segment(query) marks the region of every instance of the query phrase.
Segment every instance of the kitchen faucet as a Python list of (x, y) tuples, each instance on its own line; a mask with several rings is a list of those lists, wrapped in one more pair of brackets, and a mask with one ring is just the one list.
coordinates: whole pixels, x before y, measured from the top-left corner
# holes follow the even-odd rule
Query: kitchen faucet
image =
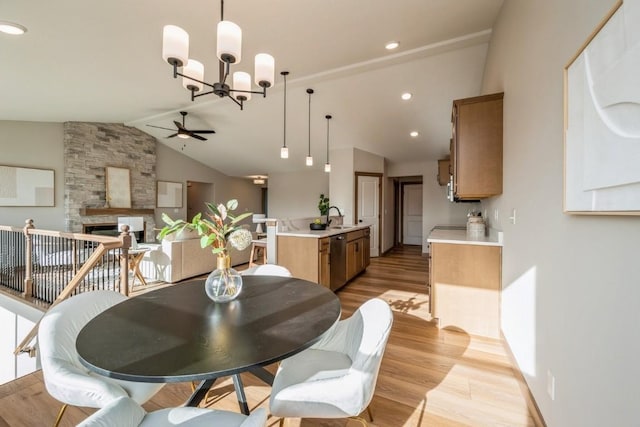
[(330, 217), (329, 219), (329, 214), (331, 210), (332, 209), (333, 209), (337, 210), (339, 217), (341, 217), (342, 219), (343, 216), (341, 212), (338, 207), (334, 206), (330, 206), (327, 210), (326, 218), (326, 222), (327, 226), (330, 225), (331, 221)]

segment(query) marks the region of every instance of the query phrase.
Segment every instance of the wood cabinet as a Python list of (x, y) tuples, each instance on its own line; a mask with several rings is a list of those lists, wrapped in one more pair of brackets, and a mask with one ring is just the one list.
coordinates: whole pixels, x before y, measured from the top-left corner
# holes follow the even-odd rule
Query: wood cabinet
[(430, 301), (432, 317), (437, 318), (439, 327), (444, 328), (448, 327), (465, 331), (466, 333), (500, 339), (501, 254), (501, 246), (440, 243), (430, 244)]
[(364, 230), (358, 230), (347, 233), (346, 253), (347, 281), (353, 278), (365, 268), (364, 251), (363, 245), (364, 239)]
[(330, 240), (327, 236), (326, 238), (319, 239), (318, 269), (318, 283), (328, 288), (330, 287)]
[(324, 238), (309, 238), (290, 236), (277, 236), (278, 241), (277, 250), (278, 264), (284, 266), (291, 272), (294, 277), (305, 279), (322, 285), (328, 288), (330, 285), (330, 240), (328, 237)]
[(450, 172), (450, 159), (439, 159), (438, 162), (438, 170), (437, 181), (440, 186), (444, 186), (449, 182)]
[(452, 134), (451, 157), (453, 174), (453, 190), (454, 198), (460, 200), (470, 200), (491, 197), (502, 193), (503, 169), (503, 93), (489, 95), (457, 100), (453, 101), (452, 118)]

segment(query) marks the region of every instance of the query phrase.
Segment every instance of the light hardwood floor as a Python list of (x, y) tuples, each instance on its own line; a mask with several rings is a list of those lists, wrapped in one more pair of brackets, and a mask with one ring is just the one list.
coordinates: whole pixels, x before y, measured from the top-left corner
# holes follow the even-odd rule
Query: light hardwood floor
[[(520, 389), (518, 381), (504, 347), (501, 341), (471, 336), (463, 332), (438, 330), (429, 315), (426, 285), (428, 278), (427, 259), (421, 255), (419, 246), (394, 249), (385, 256), (373, 259), (367, 271), (338, 292), (343, 308), (343, 316), (348, 316), (363, 302), (374, 297), (380, 297), (389, 303), (394, 312), (394, 323), (383, 361), (372, 406), (374, 421), (369, 423), (371, 427), (450, 426), (531, 426), (535, 425)], [(25, 427), (52, 425), (60, 405), (47, 394), (40, 371), (0, 387), (0, 426)], [(144, 407), (148, 410), (180, 405), (190, 394), (189, 384), (169, 384)], [(208, 407), (238, 411), (231, 380), (218, 383), (210, 394)], [(250, 408), (268, 407), (269, 387), (249, 375), (243, 375)], [(292, 427), (309, 427), (356, 426), (354, 421), (336, 420), (289, 419), (285, 425)], [(60, 426), (73, 426), (95, 410), (85, 408), (69, 408)], [(279, 418), (269, 417), (268, 426), (277, 426)]]

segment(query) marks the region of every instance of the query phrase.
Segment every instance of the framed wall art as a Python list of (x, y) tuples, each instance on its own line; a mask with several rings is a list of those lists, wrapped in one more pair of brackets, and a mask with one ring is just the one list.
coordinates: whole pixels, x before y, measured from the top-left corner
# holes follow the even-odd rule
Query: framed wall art
[(564, 212), (572, 214), (640, 215), (640, 0), (626, 0), (617, 3), (564, 69), (564, 119), (565, 123), (564, 148)]
[(55, 204), (54, 189), (54, 171), (52, 170), (9, 166), (0, 166), (0, 206), (16, 207), (20, 206), (37, 207), (53, 207)]
[(131, 208), (131, 195), (130, 170), (126, 168), (110, 167), (106, 167), (105, 175), (106, 179), (106, 193), (107, 203), (110, 208)]
[(157, 201), (156, 206), (160, 208), (182, 208), (183, 190), (183, 183), (163, 181), (157, 181)]

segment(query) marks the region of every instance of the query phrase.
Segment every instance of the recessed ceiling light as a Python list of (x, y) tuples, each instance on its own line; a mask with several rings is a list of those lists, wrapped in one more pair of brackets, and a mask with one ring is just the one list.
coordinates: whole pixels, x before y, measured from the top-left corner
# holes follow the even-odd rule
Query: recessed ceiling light
[(395, 49), (399, 47), (399, 42), (395, 41), (393, 41), (386, 44), (385, 47), (387, 50), (391, 50)]
[(22, 25), (10, 22), (4, 21), (0, 21), (0, 32), (1, 32), (12, 35), (20, 35), (24, 34), (27, 30), (26, 27), (22, 26)]
[(414, 138), (418, 136), (420, 134), (416, 131), (412, 131), (411, 133), (410, 131), (410, 136)]
[(401, 98), (404, 100), (408, 100), (412, 98), (412, 94), (407, 92), (401, 95)]

